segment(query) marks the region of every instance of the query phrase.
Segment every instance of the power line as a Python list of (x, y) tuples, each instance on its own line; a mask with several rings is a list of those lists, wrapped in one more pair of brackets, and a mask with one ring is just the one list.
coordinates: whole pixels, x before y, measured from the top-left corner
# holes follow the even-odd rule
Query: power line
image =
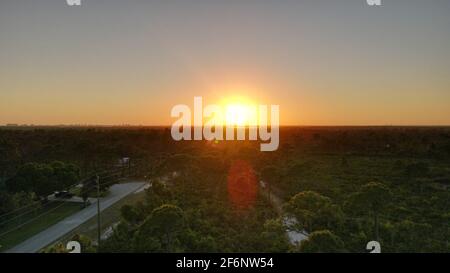
[[(96, 179), (97, 182), (96, 185), (89, 186), (87, 189), (89, 191), (94, 188), (97, 188), (97, 197), (98, 209), (99, 211), (100, 186), (108, 184), (112, 184), (117, 181), (110, 181), (99, 183), (99, 179), (104, 179), (116, 176), (122, 173), (123, 169), (118, 170), (111, 170), (103, 171), (102, 174), (109, 174), (108, 176), (100, 177), (97, 174)], [(35, 217), (25, 222), (14, 228), (0, 234), (0, 238), (1, 237), (30, 223), (51, 212), (64, 205), (67, 202), (63, 202), (54, 208)], [(91, 175), (90, 177), (83, 179), (67, 188), (65, 189), (67, 190), (89, 181), (93, 178)], [(1, 222), (0, 221), (0, 225), (10, 222), (15, 219), (23, 215), (25, 215), (35, 210), (36, 209), (32, 209), (28, 211), (5, 221)], [(37, 202), (22, 207), (14, 210), (10, 212), (0, 215), (0, 218), (15, 212), (34, 205), (39, 202)], [(54, 202), (61, 201), (57, 199), (54, 199), (45, 204), (42, 208), (46, 207)], [(98, 224), (100, 229), (100, 214), (98, 210)]]
[[(33, 208), (25, 212), (15, 216), (14, 217), (1, 222), (0, 221), (0, 226), (7, 223), (11, 222), (16, 219), (22, 217), (20, 216), (26, 215), (34, 211), (39, 208)], [(50, 201), (41, 206), (40, 209), (44, 208), (55, 202), (60, 201), (62, 201), (58, 199), (53, 199), (55, 200), (50, 200)], [(92, 187), (88, 189), (91, 190), (89, 189), (94, 188)], [(40, 203), (39, 201), (35, 203)], [(70, 193), (66, 193), (66, 195), (68, 194)], [(32, 205), (34, 205), (33, 203)]]
[[(36, 207), (25, 212), (15, 216), (2, 222), (0, 222), (0, 225), (2, 225), (6, 223), (8, 223), (24, 215), (26, 215), (36, 210)], [(62, 201), (58, 199), (54, 199), (44, 204), (41, 208), (42, 208), (46, 207), (54, 202), (60, 201)], [(108, 182), (99, 183), (100, 187), (101, 186), (108, 184), (111, 184), (115, 182), (113, 181), (106, 181)], [(96, 185), (92, 185), (87, 188), (87, 191), (89, 191), (98, 186)], [(38, 202), (22, 207), (21, 209), (37, 204), (39, 201)], [(66, 190), (68, 190), (75, 187), (76, 185), (77, 187), (80, 183), (73, 185)], [(1, 218), (12, 213), (12, 211), (1, 216), (0, 217)], [(70, 193), (65, 193), (65, 195), (68, 195)], [(112, 177), (110, 176), (109, 176), (107, 177)]]
[(0, 238), (1, 237), (24, 226), (25, 225), (32, 222), (37, 219), (38, 219), (43, 216), (51, 212), (64, 205), (65, 204), (63, 201), (63, 203), (59, 205), (54, 208), (51, 209), (46, 212), (42, 213), (42, 214), (35, 217), (25, 222), (14, 228), (0, 234)]
[[(34, 221), (56, 209), (67, 203), (65, 202), (61, 202), (63, 203), (57, 206), (58, 207), (53, 208), (48, 211), (41, 214), (23, 223), (18, 226), (7, 231), (2, 233), (0, 233), (0, 237), (1, 237), (26, 225)], [(51, 201), (44, 205), (44, 206), (48, 206), (51, 202), (59, 201), (61, 200), (51, 200)], [(96, 185), (94, 185), (89, 188), (89, 190), (99, 187)], [(99, 183), (99, 186), (109, 183), (109, 182), (105, 183)], [(10, 220), (0, 223), (0, 225), (7, 222), (12, 219), (8, 219)], [(99, 198), (99, 196), (96, 197)]]
[[(17, 211), (19, 211), (23, 209), (34, 205), (40, 202), (38, 201), (33, 203), (32, 203), (24, 206), (20, 208), (14, 209), (14, 210), (9, 212), (2, 215), (0, 215), (0, 219), (7, 215), (9, 215)], [(65, 189), (67, 190), (71, 189), (80, 184), (82, 182), (78, 182), (72, 185)]]
[[(39, 203), (39, 201), (32, 203), (13, 210), (9, 212), (0, 215), (0, 219), (6, 216), (14, 213), (21, 210), (35, 205)], [(89, 180), (92, 179), (92, 175), (88, 177), (83, 179), (76, 183), (65, 188), (65, 190), (69, 190)], [(103, 179), (111, 177), (120, 173), (123, 170), (116, 170), (115, 169), (116, 173), (115, 174), (104, 177), (101, 177), (100, 175), (100, 179)], [(103, 171), (102, 174), (106, 172), (111, 172), (111, 174), (114, 170), (107, 170), (108, 171)]]

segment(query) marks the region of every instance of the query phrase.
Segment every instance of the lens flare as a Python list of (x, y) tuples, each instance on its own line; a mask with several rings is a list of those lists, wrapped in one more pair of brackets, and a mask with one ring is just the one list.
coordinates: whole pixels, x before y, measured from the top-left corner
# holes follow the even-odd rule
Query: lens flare
[(251, 165), (246, 161), (242, 160), (238, 160), (233, 162), (230, 168), (228, 175), (227, 182), (228, 192), (231, 203), (240, 209), (247, 209), (253, 206), (255, 202), (257, 193), (257, 180), (255, 172)]

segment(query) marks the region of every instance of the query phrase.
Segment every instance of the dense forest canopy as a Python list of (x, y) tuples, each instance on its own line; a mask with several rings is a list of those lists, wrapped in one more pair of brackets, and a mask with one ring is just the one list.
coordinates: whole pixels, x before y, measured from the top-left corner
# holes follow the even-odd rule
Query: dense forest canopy
[[(130, 158), (130, 162), (140, 166), (137, 175), (150, 181), (152, 186), (146, 190), (145, 199), (137, 204), (122, 206), (121, 211), (122, 220), (111, 237), (102, 244), (101, 251), (113, 252), (365, 252), (366, 243), (373, 240), (381, 241), (384, 252), (450, 252), (450, 127), (282, 127), (280, 133), (280, 148), (274, 152), (260, 152), (259, 143), (248, 141), (233, 141), (211, 142), (206, 141), (176, 142), (171, 139), (169, 128), (160, 127), (74, 128), (0, 128), (0, 215), (4, 215), (28, 202), (44, 202), (46, 195), (71, 185), (91, 175), (116, 166), (121, 158)], [(308, 234), (308, 239), (293, 245), (286, 233), (286, 216), (297, 220), (290, 228)]]

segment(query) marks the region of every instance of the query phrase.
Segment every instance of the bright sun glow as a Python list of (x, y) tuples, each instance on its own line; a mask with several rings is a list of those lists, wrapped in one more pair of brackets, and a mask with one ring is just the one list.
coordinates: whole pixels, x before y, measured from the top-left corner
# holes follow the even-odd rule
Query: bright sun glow
[(255, 126), (258, 124), (257, 117), (257, 110), (256, 106), (253, 102), (246, 98), (242, 97), (229, 97), (221, 101), (222, 106), (224, 111), (224, 115), (223, 120), (226, 125), (235, 126)]
[(240, 126), (244, 126), (247, 125), (250, 118), (249, 115), (249, 109), (250, 108), (245, 105), (235, 104), (231, 104), (233, 105), (227, 105), (226, 108), (226, 114), (225, 121), (226, 119), (226, 124), (231, 124)]

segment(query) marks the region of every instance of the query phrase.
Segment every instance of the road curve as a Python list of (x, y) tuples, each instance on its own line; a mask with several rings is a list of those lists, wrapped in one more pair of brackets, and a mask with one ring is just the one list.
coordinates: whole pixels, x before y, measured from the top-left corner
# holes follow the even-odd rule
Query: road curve
[[(68, 217), (43, 231), (33, 236), (12, 248), (4, 251), (8, 253), (35, 253), (52, 243), (76, 228), (93, 217), (97, 214), (97, 205), (95, 201), (92, 204), (78, 212)], [(147, 183), (141, 182), (131, 182), (127, 183), (117, 184), (110, 187), (110, 193), (105, 197), (100, 199), (100, 207), (102, 211), (120, 200), (126, 196), (138, 190)]]

